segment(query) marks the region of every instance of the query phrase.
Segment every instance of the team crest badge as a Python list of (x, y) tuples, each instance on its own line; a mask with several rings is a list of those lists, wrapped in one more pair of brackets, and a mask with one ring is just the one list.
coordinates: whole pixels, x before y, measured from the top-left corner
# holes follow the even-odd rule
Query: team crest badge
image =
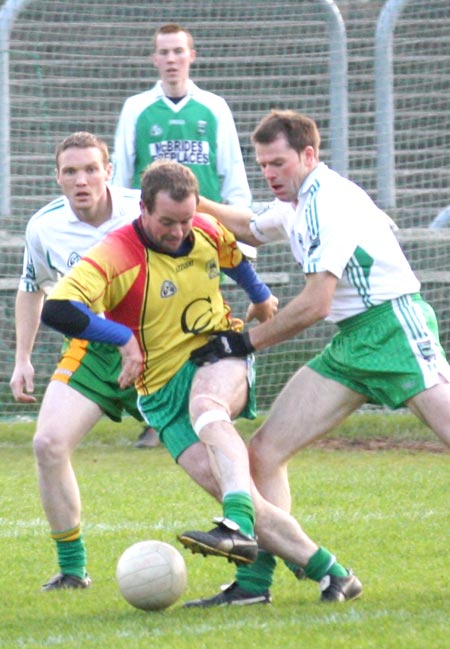
[(69, 268), (71, 268), (77, 264), (80, 260), (80, 254), (76, 252), (72, 252), (69, 257), (68, 260), (67, 264)]
[(214, 278), (219, 276), (220, 274), (220, 270), (219, 268), (216, 260), (212, 259), (206, 263), (206, 269), (209, 279), (214, 279)]
[(177, 293), (177, 289), (173, 282), (169, 281), (170, 280), (165, 280), (162, 285), (161, 287), (160, 296), (162, 298), (167, 298), (172, 296)]
[(197, 132), (200, 134), (205, 134), (207, 125), (207, 122), (203, 120), (199, 120), (197, 123)]
[(159, 137), (163, 132), (162, 127), (157, 124), (153, 124), (150, 130), (150, 135), (153, 137)]

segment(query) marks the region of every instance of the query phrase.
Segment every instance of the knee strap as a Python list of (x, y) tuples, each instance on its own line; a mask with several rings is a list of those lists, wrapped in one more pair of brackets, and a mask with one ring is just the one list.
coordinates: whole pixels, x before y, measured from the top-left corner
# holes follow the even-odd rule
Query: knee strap
[(203, 413), (199, 416), (193, 425), (194, 431), (198, 436), (203, 428), (207, 425), (211, 423), (219, 421), (223, 421), (231, 423), (231, 419), (228, 413), (221, 409), (213, 409), (215, 410), (210, 410)]

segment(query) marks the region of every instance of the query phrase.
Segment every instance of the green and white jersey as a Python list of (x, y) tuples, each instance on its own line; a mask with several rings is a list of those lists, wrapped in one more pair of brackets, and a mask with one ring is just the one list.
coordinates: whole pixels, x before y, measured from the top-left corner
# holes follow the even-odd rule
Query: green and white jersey
[(230, 108), (222, 97), (201, 89), (189, 80), (187, 95), (176, 104), (166, 97), (160, 80), (152, 89), (128, 98), (123, 106), (115, 134), (113, 185), (139, 188), (142, 172), (153, 161), (160, 158), (168, 158), (189, 166), (198, 179), (202, 195), (218, 202), (250, 206), (251, 197), (236, 128)]
[(35, 213), (28, 222), (25, 234), (25, 247), (22, 274), (18, 289), (26, 292), (36, 292), (40, 290), (48, 293), (61, 277), (67, 274), (71, 269), (90, 248), (101, 240), (108, 233), (136, 219), (140, 213), (140, 191), (130, 189), (109, 187), (112, 201), (112, 216), (97, 228), (80, 220), (73, 211), (68, 200), (65, 196), (58, 197)]
[(285, 239), (289, 240), (294, 257), (306, 274), (328, 271), (339, 279), (327, 321), (338, 322), (366, 311), (370, 308), (406, 294), (414, 294), (420, 290), (420, 283), (413, 272), (392, 230), (392, 220), (376, 206), (367, 193), (354, 183), (328, 168), (324, 163), (320, 163), (305, 180), (299, 191), (295, 212), (290, 205), (276, 200), (260, 215), (256, 215), (250, 226), (254, 236), (263, 242)]

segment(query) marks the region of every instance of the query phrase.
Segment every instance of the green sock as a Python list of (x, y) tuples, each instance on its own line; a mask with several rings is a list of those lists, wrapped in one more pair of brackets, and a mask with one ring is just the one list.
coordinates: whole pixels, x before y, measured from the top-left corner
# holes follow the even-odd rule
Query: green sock
[(58, 559), (59, 568), (63, 574), (68, 574), (83, 578), (86, 576), (86, 564), (87, 562), (86, 551), (83, 537), (79, 530), (71, 530), (64, 532), (52, 532), (52, 537), (55, 539)]
[(349, 573), (342, 565), (337, 562), (334, 556), (326, 549), (321, 546), (309, 560), (305, 568), (305, 573), (308, 578), (318, 582), (327, 574), (333, 575), (339, 577), (347, 576)]
[(242, 533), (250, 536), (254, 536), (254, 531), (255, 513), (253, 503), (250, 496), (247, 492), (233, 492), (225, 495), (223, 499), (223, 511), (225, 518), (228, 518), (238, 524)]
[(236, 581), (241, 588), (252, 594), (260, 594), (267, 590), (271, 586), (276, 565), (276, 560), (273, 555), (263, 550), (259, 550), (257, 558), (253, 564), (241, 565), (236, 569)]

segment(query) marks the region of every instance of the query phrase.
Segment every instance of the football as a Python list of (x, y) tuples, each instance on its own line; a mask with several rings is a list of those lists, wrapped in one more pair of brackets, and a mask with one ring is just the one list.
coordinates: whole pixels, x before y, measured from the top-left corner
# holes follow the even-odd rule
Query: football
[(162, 610), (176, 602), (183, 592), (187, 583), (187, 574), (185, 562), (179, 551), (169, 544), (156, 540), (148, 540), (133, 544), (125, 550), (118, 560), (116, 573), (119, 589), (122, 595), (128, 603), (137, 608), (145, 610)]

